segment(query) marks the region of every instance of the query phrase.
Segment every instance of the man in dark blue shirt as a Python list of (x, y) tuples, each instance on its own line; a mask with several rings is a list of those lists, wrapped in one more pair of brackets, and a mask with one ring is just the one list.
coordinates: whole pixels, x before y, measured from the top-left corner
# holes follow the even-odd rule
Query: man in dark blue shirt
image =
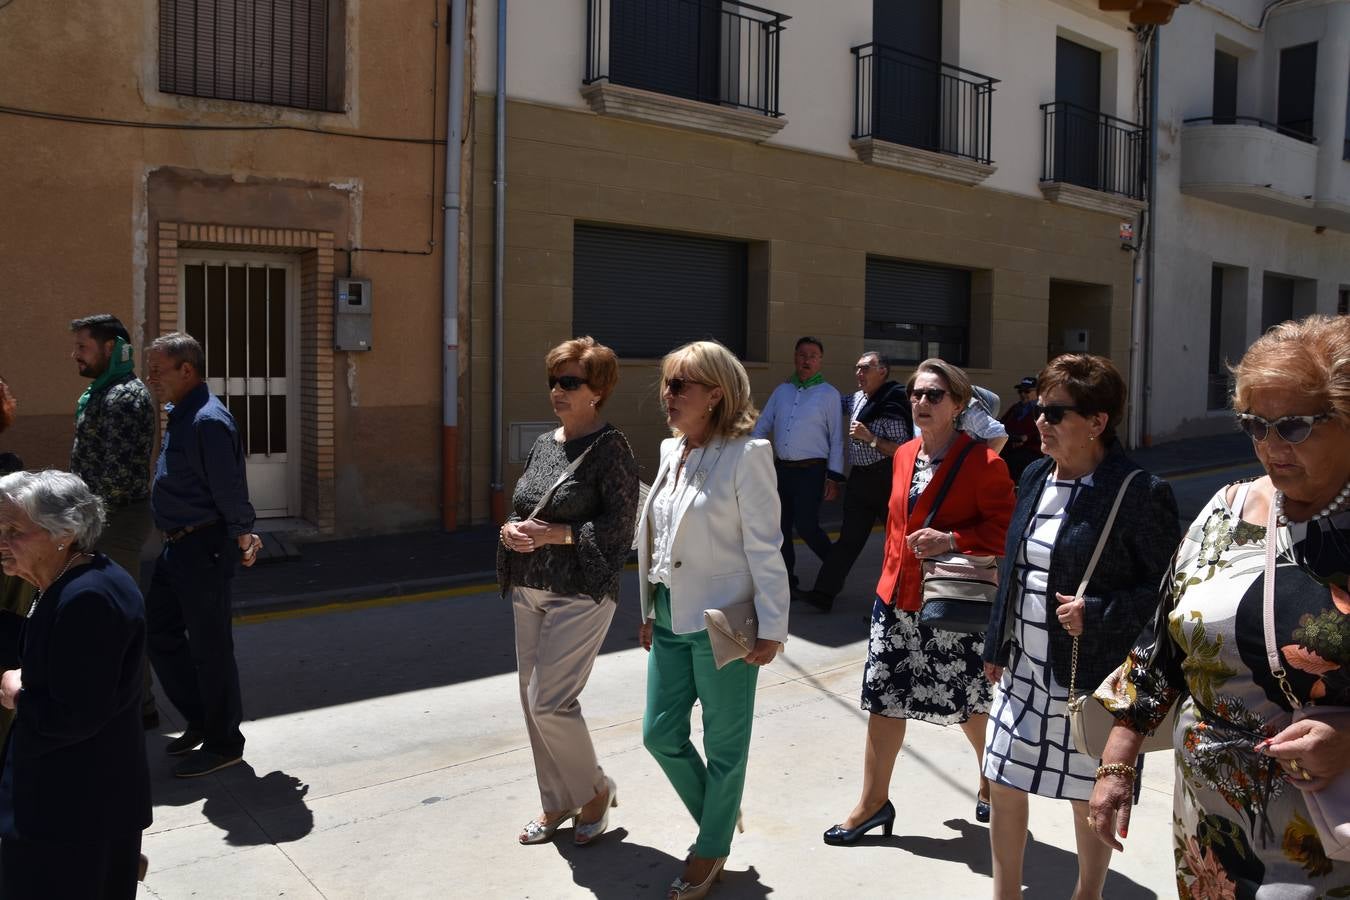
[(156, 525), (164, 534), (164, 545), (156, 564), (147, 601), (148, 653), (166, 694), (187, 720), (185, 732), (166, 747), (168, 754), (184, 757), (173, 773), (184, 778), (204, 775), (243, 761), (242, 703), (232, 638), (230, 584), (236, 562), (252, 566), (262, 541), (251, 531), (256, 517), (248, 496), (243, 449), (232, 415), (203, 382), (205, 358), (200, 344), (189, 335), (175, 332), (155, 339), (147, 354), (146, 383), (159, 402), (167, 404), (168, 418), (152, 486), (152, 507)]

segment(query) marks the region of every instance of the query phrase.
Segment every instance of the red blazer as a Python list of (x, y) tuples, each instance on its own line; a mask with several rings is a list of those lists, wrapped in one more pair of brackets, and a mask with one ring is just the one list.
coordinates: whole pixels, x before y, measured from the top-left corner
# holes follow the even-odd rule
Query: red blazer
[[(1004, 551), (1006, 533), (1016, 502), (1006, 463), (988, 447), (980, 443), (967, 454), (930, 528), (954, 533), (958, 553), (1001, 557)], [(916, 611), (921, 607), (922, 589), (921, 561), (911, 552), (904, 537), (920, 529), (956, 457), (972, 439), (962, 431), (952, 445), (913, 509), (909, 510), (909, 490), (921, 441), (918, 437), (901, 446), (893, 458), (892, 490), (889, 504), (884, 559), (876, 594), (889, 604), (897, 601), (901, 610)]]

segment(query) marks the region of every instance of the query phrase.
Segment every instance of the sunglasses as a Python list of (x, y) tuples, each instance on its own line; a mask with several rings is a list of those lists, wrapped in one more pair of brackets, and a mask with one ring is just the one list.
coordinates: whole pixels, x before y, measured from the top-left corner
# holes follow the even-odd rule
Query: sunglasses
[(583, 378), (578, 376), (568, 375), (556, 376), (550, 375), (548, 378), (548, 386), (551, 391), (556, 386), (560, 386), (564, 391), (569, 392), (575, 391), (589, 383)]
[(1239, 428), (1256, 442), (1265, 441), (1272, 427), (1284, 442), (1291, 444), (1301, 443), (1309, 437), (1315, 424), (1333, 418), (1329, 413), (1309, 416), (1285, 416), (1271, 421), (1250, 413), (1238, 413), (1237, 418)]
[(1057, 404), (1044, 405), (1038, 402), (1034, 407), (1037, 419), (1043, 415), (1049, 425), (1058, 425), (1062, 423), (1066, 414), (1070, 412), (1074, 412), (1082, 415), (1086, 414), (1076, 406)]
[(916, 403), (921, 399), (926, 399), (931, 405), (935, 405), (941, 402), (947, 394), (947, 390), (934, 388), (926, 389), (910, 389), (909, 394), (912, 403)]
[(855, 372), (861, 372), (870, 370), (875, 368), (879, 368), (876, 364), (861, 364), (855, 366)]
[(667, 378), (665, 383), (667, 389), (673, 397), (681, 397), (690, 385), (697, 385), (705, 387), (711, 387), (705, 383), (679, 377)]

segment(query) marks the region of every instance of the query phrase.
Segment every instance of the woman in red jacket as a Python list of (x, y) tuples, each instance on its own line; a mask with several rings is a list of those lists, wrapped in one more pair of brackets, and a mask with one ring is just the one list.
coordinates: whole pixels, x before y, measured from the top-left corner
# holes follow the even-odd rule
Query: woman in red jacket
[[(961, 457), (972, 438), (956, 429), (957, 418), (971, 396), (971, 385), (964, 371), (937, 358), (921, 362), (908, 384), (917, 438), (903, 445), (895, 455), (883, 565), (874, 605), (861, 705), (869, 714), (862, 795), (846, 819), (824, 833), (827, 844), (850, 844), (878, 825), (891, 832), (896, 810), (888, 798), (891, 776), (910, 718), (941, 725), (959, 723), (981, 762), (991, 692), (982, 670), (983, 635), (936, 630), (918, 623), (922, 589), (922, 559), (948, 553), (1000, 556), (1016, 500), (1005, 462), (980, 442)], [(936, 496), (959, 458), (959, 467), (930, 527), (923, 527)], [(976, 813), (978, 821), (989, 821), (987, 785), (981, 777)]]

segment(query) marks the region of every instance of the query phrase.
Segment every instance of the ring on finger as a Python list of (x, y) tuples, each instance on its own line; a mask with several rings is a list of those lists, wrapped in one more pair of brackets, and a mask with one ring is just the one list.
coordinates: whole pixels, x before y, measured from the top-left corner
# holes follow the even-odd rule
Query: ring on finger
[(1307, 781), (1312, 779), (1312, 775), (1300, 763), (1298, 758), (1293, 758), (1288, 761), (1288, 767), (1291, 773), (1303, 781)]
[(1095, 821), (1092, 815), (1088, 814), (1085, 818), (1086, 823), (1089, 828), (1095, 828)]

